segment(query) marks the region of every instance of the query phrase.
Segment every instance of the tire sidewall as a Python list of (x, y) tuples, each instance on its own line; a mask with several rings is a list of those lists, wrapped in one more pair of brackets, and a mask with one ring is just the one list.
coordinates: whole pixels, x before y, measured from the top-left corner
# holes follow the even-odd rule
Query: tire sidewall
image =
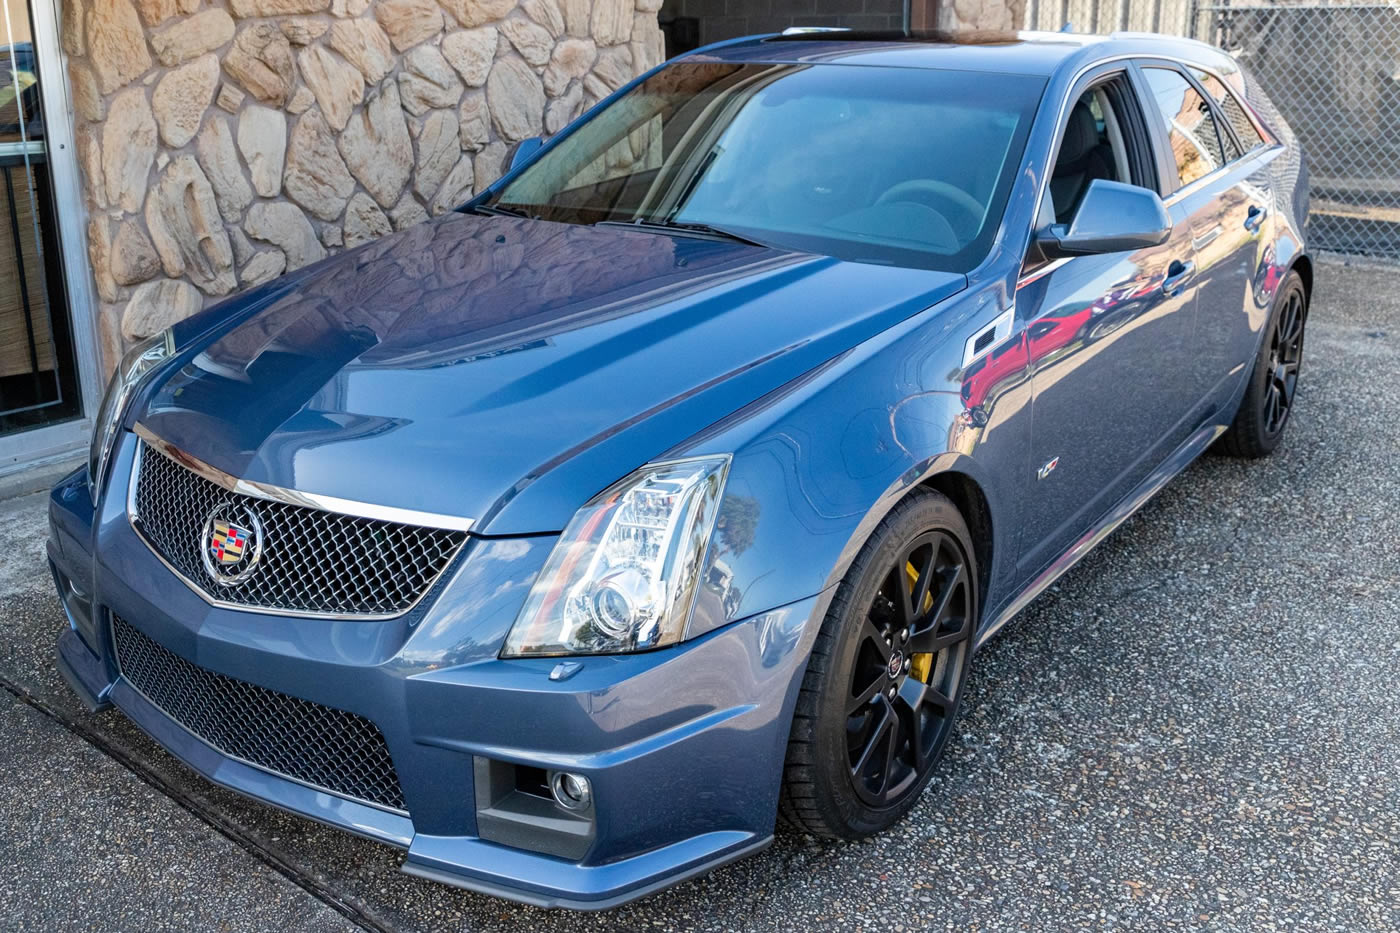
[[(1291, 271), (1276, 295), (1271, 310), (1256, 357), (1250, 383), (1242, 404), (1250, 406), (1250, 423), (1254, 444), (1261, 453), (1271, 452), (1281, 440), (1292, 418), (1292, 407), (1277, 431), (1272, 433), (1267, 431), (1266, 414), (1262, 409), (1267, 396), (1269, 353), (1274, 332), (1290, 297), (1296, 292), (1302, 300), (1303, 334), (1303, 346), (1300, 353), (1306, 351), (1306, 328), (1309, 311), (1306, 292), (1298, 272)], [(1300, 354), (1299, 378), (1302, 371)]]
[(946, 531), (956, 540), (967, 568), (973, 617), (972, 635), (962, 649), (959, 662), (962, 666), (951, 716), (955, 720), (959, 714), (980, 606), (978, 571), (968, 529), (958, 510), (943, 495), (928, 491), (905, 500), (887, 516), (855, 561), (841, 587), (847, 589), (847, 599), (837, 599), (822, 628), (833, 637), (832, 664), (823, 672), (815, 734), (817, 749), (815, 791), (825, 812), (837, 814), (848, 838), (862, 838), (882, 830), (912, 808), (936, 767), (952, 729), (947, 729), (934, 752), (931, 766), (917, 783), (896, 803), (884, 808), (872, 808), (858, 799), (846, 766), (846, 703), (865, 613), (869, 610), (888, 570), (908, 543), (931, 529)]

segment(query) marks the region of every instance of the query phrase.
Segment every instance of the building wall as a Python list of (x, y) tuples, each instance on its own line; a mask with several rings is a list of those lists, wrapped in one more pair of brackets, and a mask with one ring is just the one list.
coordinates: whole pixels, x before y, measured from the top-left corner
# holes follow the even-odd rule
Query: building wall
[[(705, 44), (746, 35), (779, 32), (791, 26), (844, 27), (857, 30), (900, 30), (905, 22), (905, 0), (665, 0), (659, 17), (663, 23), (678, 17), (693, 17), (699, 21), (699, 43)], [(1026, 0), (909, 0), (911, 25), (917, 30), (935, 27), (940, 29), (1007, 30), (1022, 28), (1026, 18)]]
[(662, 20), (680, 16), (697, 18), (700, 22), (700, 43), (704, 44), (751, 34), (778, 32), (790, 26), (842, 26), (854, 29), (871, 30), (900, 29), (903, 24), (903, 0), (666, 0), (662, 8)]
[(1024, 28), (1026, 16), (1026, 0), (940, 0), (938, 22), (940, 28), (951, 30), (967, 29), (976, 30), (1015, 30)]
[(74, 110), (76, 149), (84, 173), (89, 255), (98, 294), (103, 357), (110, 368), (124, 346), (243, 288), (448, 210), (497, 178), (511, 142), (557, 130), (597, 100), (663, 58), (654, 0), (64, 0), (63, 40)]

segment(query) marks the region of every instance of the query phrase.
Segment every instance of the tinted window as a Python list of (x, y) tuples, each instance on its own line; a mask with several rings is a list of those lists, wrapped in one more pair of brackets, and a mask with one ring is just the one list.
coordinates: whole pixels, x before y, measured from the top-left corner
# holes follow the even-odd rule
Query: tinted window
[(1062, 134), (1049, 186), (1056, 222), (1070, 223), (1092, 182), (1099, 179), (1138, 184), (1131, 176), (1131, 158), (1124, 148), (1123, 126), (1126, 114), (1114, 106), (1113, 99), (1123, 100), (1123, 90), (1117, 79), (1084, 92), (1071, 110)]
[(861, 261), (967, 271), (985, 255), (998, 228), (1044, 81), (1027, 76), (838, 65), (745, 64), (682, 61), (667, 67), (589, 119), (502, 190), (493, 206), (512, 208), (546, 220), (580, 224), (641, 221), (707, 224), (777, 246)]
[(1157, 109), (1165, 124), (1181, 184), (1185, 185), (1223, 166), (1226, 160), (1219, 133), (1209, 104), (1181, 73), (1158, 67), (1146, 67), (1144, 72), (1157, 105)]
[(1207, 73), (1193, 69), (1196, 78), (1214, 99), (1246, 151), (1251, 150), (1264, 142), (1254, 124), (1237, 98), (1219, 79)]

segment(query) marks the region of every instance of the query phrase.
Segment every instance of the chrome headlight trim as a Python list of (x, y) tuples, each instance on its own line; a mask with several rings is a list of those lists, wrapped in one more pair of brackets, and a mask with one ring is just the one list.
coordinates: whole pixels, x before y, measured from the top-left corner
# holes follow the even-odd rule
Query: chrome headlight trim
[(649, 463), (595, 497), (575, 514), (556, 544), (513, 625), (500, 656), (504, 658), (629, 653), (663, 647), (685, 639), (733, 455), (723, 454)]

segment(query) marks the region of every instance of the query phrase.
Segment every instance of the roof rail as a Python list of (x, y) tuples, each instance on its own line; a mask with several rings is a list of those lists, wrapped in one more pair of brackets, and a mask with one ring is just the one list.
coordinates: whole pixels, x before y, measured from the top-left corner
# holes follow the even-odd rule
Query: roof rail
[(781, 35), (786, 36), (801, 35), (818, 33), (847, 32), (851, 31), (849, 27), (805, 26), (791, 26), (783, 30)]

